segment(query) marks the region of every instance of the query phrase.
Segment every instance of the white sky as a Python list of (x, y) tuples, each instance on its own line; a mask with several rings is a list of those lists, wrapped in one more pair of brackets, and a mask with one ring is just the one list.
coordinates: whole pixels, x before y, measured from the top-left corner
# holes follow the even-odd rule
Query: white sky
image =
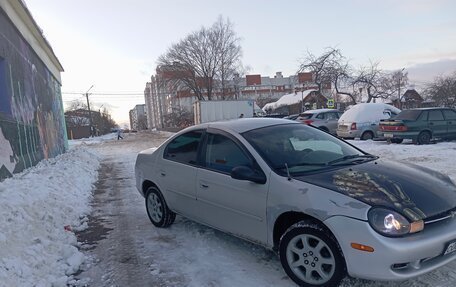
[[(128, 111), (138, 104), (144, 103), (143, 91), (146, 83), (155, 71), (156, 60), (170, 45), (203, 26), (210, 26), (220, 14), (234, 22), (236, 32), (242, 39), (243, 63), (251, 68), (250, 73), (259, 73), (265, 76), (272, 76), (279, 70), (286, 76), (296, 73), (299, 61), (308, 50), (315, 54), (321, 53), (326, 47), (333, 46), (341, 49), (343, 53), (356, 66), (368, 64), (369, 60), (379, 61), (384, 69), (412, 68), (409, 76), (413, 79), (415, 71), (419, 70), (418, 84), (431, 80), (437, 75), (456, 69), (456, 1), (446, 0), (402, 0), (367, 1), (359, 0), (331, 1), (327, 0), (318, 1), (286, 0), (277, 1), (251, 0), (232, 0), (228, 1), (212, 0), (169, 0), (165, 1), (145, 0), (116, 1), (112, 0), (83, 0), (73, 1), (51, 0), (25, 0), (26, 4), (52, 46), (65, 71), (62, 75), (62, 92), (84, 93), (94, 84), (91, 98), (96, 108), (102, 105), (110, 108), (115, 120), (120, 124), (128, 123)], [(64, 102), (79, 98), (83, 99), (81, 95), (63, 94)], [(130, 93), (133, 95), (94, 95), (98, 93)]]

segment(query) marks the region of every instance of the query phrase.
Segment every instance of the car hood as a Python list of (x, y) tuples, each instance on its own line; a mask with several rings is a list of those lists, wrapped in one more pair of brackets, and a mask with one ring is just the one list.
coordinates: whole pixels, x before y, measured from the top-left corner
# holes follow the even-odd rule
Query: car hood
[(314, 174), (305, 175), (293, 178), (301, 181), (313, 184), (341, 193), (370, 205), (389, 208), (399, 212), (412, 221), (424, 219), (438, 215), (456, 207), (456, 187), (449, 177), (438, 172), (422, 167), (407, 163), (391, 161), (378, 160)]

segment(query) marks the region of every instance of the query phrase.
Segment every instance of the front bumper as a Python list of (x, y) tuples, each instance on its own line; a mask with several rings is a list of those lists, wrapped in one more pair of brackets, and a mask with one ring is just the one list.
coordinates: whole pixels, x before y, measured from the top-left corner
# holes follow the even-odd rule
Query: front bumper
[[(448, 243), (456, 239), (456, 219), (447, 220), (443, 222), (426, 225), (423, 231), (415, 234), (400, 238), (391, 238), (380, 235), (371, 228), (368, 222), (340, 216), (336, 216), (328, 219), (324, 222), (333, 233), (339, 242), (345, 258), (349, 275), (354, 277), (375, 280), (403, 280), (424, 274), (444, 265), (456, 259), (456, 252), (445, 255), (443, 255), (445, 249)], [(351, 247), (351, 243), (357, 243), (370, 246), (374, 248), (374, 252), (371, 253), (354, 249)]]

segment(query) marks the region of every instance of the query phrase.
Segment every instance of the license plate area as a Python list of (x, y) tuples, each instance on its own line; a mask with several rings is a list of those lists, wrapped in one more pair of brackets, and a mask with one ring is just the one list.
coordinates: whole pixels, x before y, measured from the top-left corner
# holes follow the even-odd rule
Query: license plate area
[(452, 253), (456, 252), (456, 240), (452, 240), (454, 241), (449, 242), (446, 246), (445, 250), (443, 254), (444, 256)]
[(384, 133), (384, 137), (387, 138), (393, 138), (393, 134), (391, 133)]

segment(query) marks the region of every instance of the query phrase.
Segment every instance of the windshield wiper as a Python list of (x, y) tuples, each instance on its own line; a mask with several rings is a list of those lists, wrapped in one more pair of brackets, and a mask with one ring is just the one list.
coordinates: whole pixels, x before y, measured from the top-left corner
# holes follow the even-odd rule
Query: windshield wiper
[(357, 154), (355, 155), (347, 155), (342, 157), (328, 162), (327, 165), (332, 165), (349, 160), (353, 160), (349, 162), (351, 163), (349, 164), (355, 163), (355, 159), (357, 161), (361, 160), (364, 161), (371, 159), (376, 159), (379, 157), (369, 154), (361, 155)]

